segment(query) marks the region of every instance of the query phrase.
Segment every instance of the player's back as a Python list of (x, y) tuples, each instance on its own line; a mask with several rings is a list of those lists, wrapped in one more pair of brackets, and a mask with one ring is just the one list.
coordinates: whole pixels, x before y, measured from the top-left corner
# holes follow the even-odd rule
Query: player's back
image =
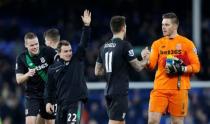
[[(126, 49), (127, 51), (128, 46), (131, 46), (129, 42), (122, 40), (119, 38), (114, 38), (107, 42), (101, 47), (100, 51), (100, 55), (104, 69), (105, 69), (107, 85), (105, 94), (109, 95), (118, 94), (127, 94), (128, 88), (128, 79), (129, 81), (128, 73), (128, 69), (129, 65), (128, 60), (126, 56), (127, 54)], [(132, 52), (129, 54), (134, 54), (132, 49)]]

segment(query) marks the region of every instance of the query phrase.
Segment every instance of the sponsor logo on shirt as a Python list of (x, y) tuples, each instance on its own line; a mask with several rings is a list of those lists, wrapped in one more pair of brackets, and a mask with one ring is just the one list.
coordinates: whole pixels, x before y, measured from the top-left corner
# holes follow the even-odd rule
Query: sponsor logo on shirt
[(35, 70), (38, 71), (46, 68), (47, 66), (48, 68), (48, 63), (43, 63), (45, 64), (42, 64), (38, 66), (35, 67)]
[(165, 50), (167, 51), (160, 50), (160, 54), (167, 54), (165, 55), (170, 54), (181, 54), (182, 50)]

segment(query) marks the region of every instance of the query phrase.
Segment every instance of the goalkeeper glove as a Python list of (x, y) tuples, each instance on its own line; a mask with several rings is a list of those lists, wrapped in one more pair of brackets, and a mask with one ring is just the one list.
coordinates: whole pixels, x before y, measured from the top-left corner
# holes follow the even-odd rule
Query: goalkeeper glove
[(184, 73), (185, 71), (185, 65), (182, 60), (175, 57), (167, 57), (166, 62), (166, 72), (169, 74), (176, 74), (180, 75)]

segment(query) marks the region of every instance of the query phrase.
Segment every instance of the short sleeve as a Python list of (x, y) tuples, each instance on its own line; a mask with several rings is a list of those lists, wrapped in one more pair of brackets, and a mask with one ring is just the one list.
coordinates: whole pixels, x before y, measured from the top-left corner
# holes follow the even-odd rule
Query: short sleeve
[(16, 75), (18, 73), (25, 74), (26, 73), (28, 69), (25, 65), (24, 62), (21, 57), (24, 57), (20, 55), (20, 57), (19, 55), (16, 59), (16, 65), (15, 69)]
[(100, 63), (104, 62), (102, 60), (101, 54), (101, 51), (99, 51), (98, 56), (96, 62)]
[(124, 50), (123, 48), (124, 51), (123, 52), (125, 57), (127, 61), (130, 61), (136, 59), (136, 58), (132, 45), (128, 42), (126, 41), (124, 45)]

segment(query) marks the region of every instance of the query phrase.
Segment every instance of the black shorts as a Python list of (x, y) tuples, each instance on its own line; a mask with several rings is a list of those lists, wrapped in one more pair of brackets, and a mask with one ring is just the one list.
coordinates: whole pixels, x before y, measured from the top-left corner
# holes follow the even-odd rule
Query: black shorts
[(56, 124), (80, 124), (82, 112), (84, 105), (85, 104), (81, 101), (78, 101), (78, 102), (70, 104), (71, 105), (66, 105), (64, 106), (58, 105), (56, 117)]
[(45, 107), (46, 109), (46, 106), (44, 102), (44, 99), (30, 98), (26, 98), (25, 105), (25, 116), (37, 116), (39, 113), (42, 118), (50, 120), (51, 119), (55, 119), (55, 118), (54, 114), (51, 114), (47, 113)]
[(126, 95), (119, 95), (117, 96), (107, 96), (105, 97), (106, 99), (107, 112), (110, 120), (123, 121), (124, 121), (126, 113), (127, 113), (128, 109), (128, 96)]

